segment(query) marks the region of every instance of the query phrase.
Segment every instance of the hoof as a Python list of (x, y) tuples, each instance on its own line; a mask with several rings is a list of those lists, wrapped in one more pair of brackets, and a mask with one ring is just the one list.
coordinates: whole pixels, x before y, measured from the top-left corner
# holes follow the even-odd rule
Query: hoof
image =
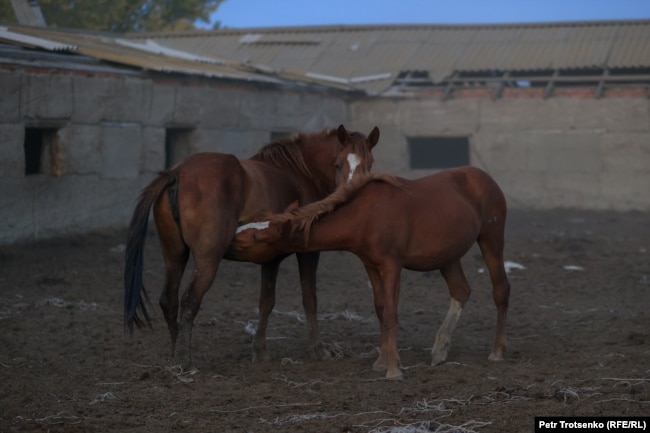
[(181, 363), (177, 361), (175, 357), (172, 356), (172, 357), (166, 359), (165, 366), (167, 368), (169, 368), (180, 367)]
[(446, 361), (448, 354), (449, 353), (445, 350), (432, 354), (432, 358), (431, 365), (433, 366), (438, 365)]
[(503, 359), (502, 355), (490, 354), (488, 358), (491, 361), (503, 361)]
[(268, 362), (270, 361), (270, 356), (267, 351), (259, 351), (253, 350), (252, 353), (251, 359), (253, 363), (257, 363)]
[(329, 361), (336, 358), (335, 348), (329, 349), (324, 348), (322, 344), (315, 347), (313, 347), (311, 351), (313, 359), (319, 361)]
[(191, 375), (193, 375), (199, 373), (200, 371), (199, 369), (192, 365), (189, 366), (181, 368), (182, 374)]
[(196, 368), (191, 360), (186, 360), (178, 364), (170, 366), (169, 368), (181, 370), (180, 371), (181, 374), (194, 374), (199, 372), (200, 371)]
[(390, 370), (387, 372), (385, 377), (389, 380), (400, 381), (404, 380), (404, 375), (398, 367), (396, 370)]
[(378, 372), (384, 372), (388, 370), (388, 368), (386, 364), (375, 361), (377, 362), (373, 363), (372, 370)]
[(270, 356), (267, 350), (265, 342), (261, 343), (261, 344), (254, 339), (251, 345), (251, 358), (253, 363), (262, 362), (266, 362), (270, 361)]

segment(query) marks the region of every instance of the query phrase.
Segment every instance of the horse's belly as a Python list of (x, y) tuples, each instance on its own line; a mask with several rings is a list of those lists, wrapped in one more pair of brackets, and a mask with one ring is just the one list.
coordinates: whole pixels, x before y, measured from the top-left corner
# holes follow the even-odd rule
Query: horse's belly
[(425, 272), (440, 269), (459, 260), (464, 256), (474, 243), (474, 239), (468, 238), (466, 239), (458, 239), (454, 242), (442, 243), (435, 245), (430, 244), (412, 245), (408, 252), (403, 258), (403, 267), (410, 270)]
[(423, 272), (431, 271), (440, 269), (458, 260), (462, 255), (459, 257), (454, 256), (440, 257), (426, 257), (408, 258), (408, 260), (403, 263), (403, 267), (409, 270)]

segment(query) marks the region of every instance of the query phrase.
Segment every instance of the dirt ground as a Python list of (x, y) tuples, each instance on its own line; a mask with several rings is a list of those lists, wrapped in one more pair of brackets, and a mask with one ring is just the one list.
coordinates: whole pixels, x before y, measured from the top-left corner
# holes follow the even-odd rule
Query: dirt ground
[[(319, 272), (319, 314), (322, 337), (336, 356), (331, 362), (310, 360), (295, 261), (292, 256), (283, 263), (278, 284), (278, 301), (269, 326), (270, 363), (251, 363), (251, 332), (256, 327), (259, 268), (253, 264), (224, 262), (197, 318), (194, 336), (195, 361), (201, 372), (188, 376), (167, 365), (168, 341), (166, 326), (156, 306), (154, 327), (126, 337), (122, 325), (122, 273), (125, 232), (112, 231), (0, 248), (0, 432), (28, 431), (73, 432), (270, 432), (436, 432), (532, 432), (535, 415), (649, 415), (650, 403), (650, 214), (570, 211), (536, 212), (512, 211), (508, 222), (506, 259), (526, 268), (510, 270), (512, 290), (508, 323), (509, 347), (503, 362), (487, 361), (497, 316), (478, 249), (471, 250), (463, 262), (474, 291), (455, 332), (447, 364), (430, 367), (429, 351), (448, 306), (448, 293), (438, 273), (403, 272), (398, 340), (405, 374), (404, 381), (388, 381), (371, 369), (380, 339), (368, 281), (359, 260), (347, 252), (323, 252)], [(150, 232), (145, 253), (145, 279), (152, 297), (157, 300), (162, 280), (162, 262), (155, 232)]]

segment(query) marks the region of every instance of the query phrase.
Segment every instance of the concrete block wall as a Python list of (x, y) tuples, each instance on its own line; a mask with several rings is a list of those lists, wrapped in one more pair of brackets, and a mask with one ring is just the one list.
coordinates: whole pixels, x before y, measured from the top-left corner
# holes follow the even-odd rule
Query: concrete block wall
[(469, 94), (445, 101), (440, 98), (420, 99), (393, 99), (381, 98), (357, 100), (350, 104), (350, 119), (360, 128), (378, 125), (381, 132), (380, 142), (375, 151), (375, 169), (395, 172), (409, 178), (424, 176), (435, 170), (410, 170), (406, 137), (425, 136), (468, 136), (470, 143), (470, 163), (491, 173), (505, 192), (511, 207), (539, 209), (568, 208), (627, 210), (650, 210), (650, 103), (649, 98), (623, 92), (615, 96), (598, 99), (564, 91), (562, 95), (549, 98), (518, 97), (517, 92), (510, 92), (509, 97), (493, 100), (488, 97)]
[[(599, 100), (590, 94), (566, 89), (550, 98), (509, 89), (501, 99), (491, 100), (489, 92), (465, 90), (446, 102), (440, 96), (405, 99), (375, 97), (350, 100), (305, 88), (287, 90), (248, 83), (159, 81), (153, 78), (115, 75), (59, 74), (49, 71), (0, 69), (0, 243), (48, 237), (111, 226), (124, 227), (128, 222), (139, 192), (165, 164), (165, 128), (176, 127), (192, 129), (190, 151), (221, 151), (248, 158), (267, 142), (272, 131), (316, 131), (343, 123), (349, 128), (368, 133), (375, 125), (381, 129), (380, 143), (375, 149), (375, 169), (415, 178), (433, 171), (409, 169), (407, 142), (409, 136), (469, 136), (471, 164), (488, 170), (503, 187), (511, 207), (547, 209), (557, 207), (650, 211), (650, 102), (643, 92), (609, 92)], [(24, 127), (44, 124), (56, 125), (60, 174), (24, 175)]]
[[(272, 131), (314, 131), (337, 126), (347, 118), (347, 104), (339, 96), (302, 89), (294, 91), (266, 86), (218, 81), (198, 83), (162, 82), (146, 76), (140, 77), (113, 75), (91, 76), (73, 73), (58, 74), (48, 71), (0, 70), (0, 213), (0, 243), (5, 244), (20, 240), (37, 239), (107, 227), (125, 227), (128, 223), (139, 192), (165, 166), (165, 136), (167, 127), (180, 127), (193, 129), (191, 151), (221, 151), (249, 157), (268, 142)], [(62, 169), (59, 176), (45, 174), (25, 175), (24, 138), (25, 127), (43, 125), (56, 124)]]

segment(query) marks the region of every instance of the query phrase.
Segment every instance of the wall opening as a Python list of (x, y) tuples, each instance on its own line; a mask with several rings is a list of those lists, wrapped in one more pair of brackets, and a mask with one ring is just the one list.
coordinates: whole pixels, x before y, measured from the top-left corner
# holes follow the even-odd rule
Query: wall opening
[(62, 155), (58, 137), (58, 129), (51, 128), (26, 127), (24, 137), (24, 158), (25, 156), (24, 172), (25, 176), (44, 174), (59, 176), (62, 170)]
[(194, 147), (194, 129), (190, 128), (167, 128), (165, 136), (165, 167), (170, 168), (193, 153)]
[(440, 136), (438, 137), (411, 137), (407, 138), (408, 147), (411, 169), (441, 169), (461, 166), (469, 164), (469, 137), (458, 137)]

